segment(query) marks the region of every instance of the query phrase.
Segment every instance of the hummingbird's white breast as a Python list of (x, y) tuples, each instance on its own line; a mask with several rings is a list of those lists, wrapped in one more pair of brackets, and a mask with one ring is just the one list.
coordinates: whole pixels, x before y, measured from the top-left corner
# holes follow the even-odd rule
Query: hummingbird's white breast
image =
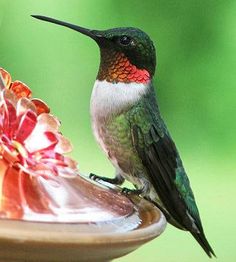
[(97, 141), (108, 156), (108, 151), (103, 141), (103, 134), (101, 130), (105, 123), (109, 118), (118, 114), (124, 109), (135, 104), (148, 90), (148, 84), (140, 83), (123, 83), (125, 82), (112, 83), (105, 80), (102, 81), (96, 80), (93, 89), (91, 97), (90, 105), (90, 109), (92, 124), (93, 132)]
[(148, 87), (148, 82), (147, 84), (141, 83), (133, 83), (135, 82), (127, 83), (121, 82), (115, 83), (109, 82), (105, 80), (102, 81), (96, 80), (93, 89), (91, 98), (91, 102), (90, 106), (92, 118), (99, 116), (104, 117), (108, 115), (113, 114), (119, 113), (122, 109), (126, 108), (130, 105), (134, 105), (147, 91)]

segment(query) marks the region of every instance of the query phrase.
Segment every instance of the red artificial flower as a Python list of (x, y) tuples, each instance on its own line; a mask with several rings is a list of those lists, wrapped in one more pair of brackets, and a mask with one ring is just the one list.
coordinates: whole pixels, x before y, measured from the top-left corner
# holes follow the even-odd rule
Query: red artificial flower
[(12, 82), (10, 74), (0, 67), (0, 217), (13, 218), (24, 218), (28, 211), (49, 214), (53, 213), (47, 194), (43, 194), (42, 180), (46, 180), (50, 182), (57, 181), (56, 177), (73, 177), (78, 175), (77, 166), (75, 161), (63, 154), (70, 152), (72, 148), (70, 143), (59, 131), (60, 121), (49, 113), (49, 107), (41, 100), (31, 98), (32, 92), (26, 85), (19, 81)]

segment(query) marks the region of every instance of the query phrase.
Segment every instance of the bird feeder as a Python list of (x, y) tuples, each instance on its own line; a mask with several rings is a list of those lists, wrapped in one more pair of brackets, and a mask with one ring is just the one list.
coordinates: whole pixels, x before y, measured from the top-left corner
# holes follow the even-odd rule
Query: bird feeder
[(160, 235), (166, 227), (166, 220), (162, 213), (153, 205), (140, 197), (123, 195), (118, 187), (95, 182), (80, 174), (77, 168), (77, 163), (65, 154), (71, 151), (71, 144), (59, 131), (60, 121), (51, 114), (48, 106), (41, 100), (32, 98), (31, 90), (20, 81), (12, 81), (10, 74), (0, 68), (0, 261), (42, 261), (97, 261), (110, 261), (115, 258), (128, 254), (143, 244)]

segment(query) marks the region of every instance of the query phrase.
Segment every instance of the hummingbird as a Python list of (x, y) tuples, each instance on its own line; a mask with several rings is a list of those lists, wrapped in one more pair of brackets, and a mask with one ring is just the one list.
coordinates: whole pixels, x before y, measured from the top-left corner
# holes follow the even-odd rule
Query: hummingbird
[(155, 92), (153, 79), (156, 67), (156, 54), (154, 44), (148, 35), (140, 29), (131, 27), (124, 27), (105, 30), (92, 30), (44, 16), (33, 15), (34, 18), (61, 25), (79, 32), (95, 40), (100, 49), (100, 64), (96, 80), (92, 91), (90, 107), (93, 132), (97, 141), (115, 168), (115, 178), (110, 178), (97, 176), (92, 173), (91, 177), (96, 180), (100, 179), (121, 186), (126, 179), (134, 185), (135, 189), (123, 188), (123, 192), (137, 194), (149, 200), (159, 207), (166, 217), (169, 223), (182, 230), (189, 231), (198, 242), (209, 257), (216, 256), (207, 240), (204, 232), (199, 213), (191, 187), (177, 148), (160, 113)]

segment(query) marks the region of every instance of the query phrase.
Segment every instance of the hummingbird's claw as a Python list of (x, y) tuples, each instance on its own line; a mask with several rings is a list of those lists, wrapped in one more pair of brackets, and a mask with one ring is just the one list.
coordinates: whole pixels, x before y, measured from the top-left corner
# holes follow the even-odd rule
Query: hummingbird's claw
[(144, 192), (143, 191), (142, 189), (130, 189), (125, 187), (123, 188), (122, 189), (122, 193), (126, 194), (127, 195), (140, 195)]
[(92, 173), (90, 173), (89, 176), (90, 179), (94, 181), (97, 181), (101, 179), (100, 177)]
[(115, 178), (110, 178), (96, 175), (92, 173), (90, 173), (89, 178), (94, 181), (102, 181), (107, 182), (114, 185), (119, 185), (123, 182), (123, 178), (122, 180), (121, 178), (116, 176)]

